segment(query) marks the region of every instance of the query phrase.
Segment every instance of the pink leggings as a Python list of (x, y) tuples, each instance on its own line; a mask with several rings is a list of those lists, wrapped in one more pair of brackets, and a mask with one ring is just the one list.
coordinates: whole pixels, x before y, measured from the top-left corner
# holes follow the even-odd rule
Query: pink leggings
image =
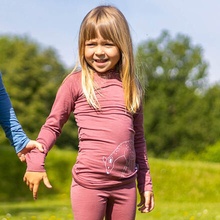
[(85, 188), (79, 185), (73, 180), (71, 190), (71, 198), (73, 214), (74, 216), (74, 220), (103, 220), (105, 216), (105, 220), (134, 220), (136, 212), (136, 186), (135, 181), (124, 186), (116, 187), (109, 189), (101, 189), (101, 190)]

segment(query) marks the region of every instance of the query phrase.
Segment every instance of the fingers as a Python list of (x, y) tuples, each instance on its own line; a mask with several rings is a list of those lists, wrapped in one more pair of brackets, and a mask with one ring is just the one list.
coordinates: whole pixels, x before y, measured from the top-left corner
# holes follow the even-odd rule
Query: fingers
[(44, 151), (43, 145), (36, 141), (30, 140), (26, 146), (25, 148), (24, 148), (18, 153), (17, 154), (18, 157), (21, 162), (26, 162), (26, 160), (25, 155), (32, 150), (36, 148), (41, 152), (43, 153)]
[(36, 148), (41, 152), (44, 152), (44, 148), (43, 147), (41, 143), (40, 145), (40, 143), (36, 141), (35, 146), (36, 144)]
[(26, 159), (24, 154), (20, 153), (17, 154), (17, 155), (20, 161), (22, 162), (26, 162)]
[(143, 212), (149, 212), (150, 210), (150, 203), (151, 197), (149, 196), (147, 196), (145, 200), (145, 205), (144, 203), (145, 209), (144, 208)]
[(146, 213), (152, 211), (154, 207), (154, 197), (153, 192), (149, 191), (145, 191), (147, 192), (143, 192), (145, 193), (141, 195), (141, 202), (137, 205), (141, 208), (137, 209), (143, 213)]
[(38, 192), (39, 184), (34, 184), (31, 191), (33, 192), (33, 199), (36, 200), (37, 198)]
[(44, 152), (44, 150), (42, 144), (36, 141), (32, 140), (30, 140), (26, 146), (26, 148), (25, 148), (27, 151), (28, 152), (35, 148), (37, 148), (40, 152)]
[(37, 194), (39, 186), (39, 184), (35, 183), (35, 184), (28, 180), (28, 179), (25, 175), (23, 179), (23, 180), (29, 188), (33, 195), (33, 199), (36, 200), (37, 198)]
[(32, 149), (36, 148), (41, 152), (43, 153), (44, 151), (43, 145), (40, 143), (36, 141), (33, 141), (32, 148)]
[(18, 157), (21, 162), (26, 162), (26, 160), (25, 156), (28, 152), (29, 151), (25, 148), (18, 153), (17, 154)]
[(29, 188), (33, 195), (33, 199), (36, 200), (38, 195), (38, 191), (40, 183), (40, 182), (42, 179), (44, 183), (47, 188), (52, 188), (52, 185), (51, 185), (47, 176), (46, 172), (26, 172), (24, 176), (23, 180)]

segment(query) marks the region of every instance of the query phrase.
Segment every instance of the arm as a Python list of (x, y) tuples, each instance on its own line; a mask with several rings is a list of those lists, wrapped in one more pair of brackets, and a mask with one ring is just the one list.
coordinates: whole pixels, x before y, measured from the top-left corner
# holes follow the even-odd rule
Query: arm
[(62, 84), (58, 90), (57, 94), (50, 113), (46, 120), (45, 124), (42, 127), (38, 135), (37, 140), (39, 142), (43, 145), (44, 149), (44, 152), (42, 153), (36, 150), (32, 150), (31, 152), (26, 155), (27, 165), (27, 171), (41, 172), (45, 172), (46, 171), (44, 166), (45, 164), (45, 160), (46, 156), (51, 149), (54, 145), (57, 139), (61, 134), (62, 128), (67, 121), (74, 107), (73, 105), (74, 101), (74, 98), (72, 92), (72, 81), (67, 79)]
[(42, 153), (38, 151), (33, 150), (26, 155), (27, 166), (27, 170), (24, 177), (24, 180), (29, 187), (33, 192), (34, 199), (38, 198), (37, 197), (37, 193), (39, 184), (42, 179), (48, 188), (52, 188), (47, 177), (45, 167), (45, 159), (47, 154), (53, 146), (57, 139), (60, 135), (62, 130), (63, 125), (65, 124), (68, 119), (70, 114), (73, 110), (74, 106), (74, 97), (72, 91), (72, 81), (67, 79), (63, 83), (60, 87), (58, 91), (53, 105), (50, 113), (41, 129), (37, 139), (44, 147), (44, 152)]
[(20, 156), (26, 153), (32, 149), (36, 147), (42, 151), (43, 150), (42, 145), (35, 141), (31, 141), (27, 136), (23, 130), (17, 118), (8, 95), (2, 81), (2, 76), (0, 72), (0, 124), (2, 127), (4, 131), (6, 136), (9, 140), (11, 144), (15, 149), (16, 153), (21, 153), (17, 156), (22, 160)]
[(141, 208), (138, 209), (142, 212), (149, 212), (153, 210), (154, 206), (154, 198), (152, 186), (152, 182), (150, 174), (150, 170), (147, 155), (147, 149), (146, 142), (144, 137), (143, 118), (143, 110), (142, 105), (138, 112), (134, 115), (134, 125), (135, 135), (134, 140), (136, 155), (136, 162), (138, 165), (137, 179), (139, 194), (140, 192), (141, 202), (137, 205)]

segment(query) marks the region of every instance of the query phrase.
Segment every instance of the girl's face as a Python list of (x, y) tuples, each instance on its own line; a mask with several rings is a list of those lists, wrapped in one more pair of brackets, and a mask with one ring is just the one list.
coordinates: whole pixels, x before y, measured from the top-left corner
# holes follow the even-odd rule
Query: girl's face
[(101, 35), (99, 34), (98, 33), (98, 37), (94, 39), (88, 40), (85, 43), (85, 59), (88, 64), (96, 71), (99, 73), (104, 73), (110, 70), (115, 68), (116, 65), (119, 61), (121, 56), (120, 53), (119, 48), (112, 42), (108, 40), (103, 39)]

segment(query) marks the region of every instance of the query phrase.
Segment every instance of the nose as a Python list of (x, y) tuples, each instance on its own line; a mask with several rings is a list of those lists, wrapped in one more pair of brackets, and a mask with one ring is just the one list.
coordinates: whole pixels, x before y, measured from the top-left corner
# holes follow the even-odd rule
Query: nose
[(102, 46), (97, 46), (95, 53), (97, 55), (103, 55), (104, 53)]

